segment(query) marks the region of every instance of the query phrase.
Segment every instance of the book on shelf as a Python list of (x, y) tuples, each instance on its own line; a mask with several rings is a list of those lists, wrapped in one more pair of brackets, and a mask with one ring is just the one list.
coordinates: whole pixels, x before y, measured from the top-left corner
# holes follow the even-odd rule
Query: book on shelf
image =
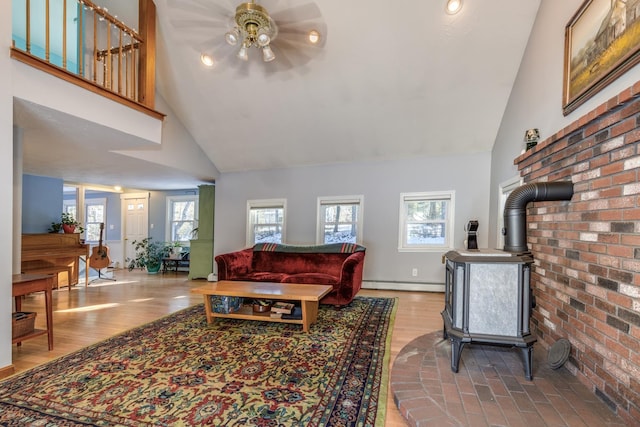
[(292, 311), (294, 307), (294, 305), (295, 304), (286, 302), (278, 301), (273, 304), (271, 308), (271, 313), (291, 314)]
[(271, 314), (270, 312), (270, 317), (273, 318), (278, 319), (282, 318), (283, 314), (281, 313), (272, 312)]

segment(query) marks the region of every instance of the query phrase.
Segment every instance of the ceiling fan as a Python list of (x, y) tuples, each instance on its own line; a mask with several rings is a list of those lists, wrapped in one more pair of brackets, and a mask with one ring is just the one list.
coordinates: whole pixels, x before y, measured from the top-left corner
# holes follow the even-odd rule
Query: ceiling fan
[[(234, 65), (239, 66), (255, 58), (261, 58), (263, 62), (272, 63), (269, 67), (273, 69), (290, 68), (304, 64), (317, 55), (325, 43), (327, 34), (320, 10), (314, 2), (288, 7), (278, 8), (278, 3), (284, 3), (284, 0), (262, 0), (259, 5), (255, 0), (243, 1), (233, 8), (218, 4), (223, 0), (167, 0), (171, 24), (179, 30), (181, 37), (199, 51), (202, 62), (206, 65), (213, 66), (235, 54)], [(252, 47), (259, 51), (259, 55), (251, 54)]]

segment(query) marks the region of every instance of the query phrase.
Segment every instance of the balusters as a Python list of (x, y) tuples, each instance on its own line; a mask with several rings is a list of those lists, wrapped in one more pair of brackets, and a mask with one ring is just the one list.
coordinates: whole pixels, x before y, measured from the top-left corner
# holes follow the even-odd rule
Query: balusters
[[(139, 51), (143, 42), (136, 31), (108, 13), (108, 9), (95, 5), (91, 0), (25, 0), (25, 32), (24, 36), (26, 52), (84, 78), (104, 88), (134, 101), (138, 102), (138, 70), (140, 58)], [(34, 26), (44, 26), (43, 37), (33, 37)], [(66, 46), (69, 39), (78, 36), (75, 46)], [(76, 22), (72, 25), (67, 25), (67, 17), (72, 17)]]

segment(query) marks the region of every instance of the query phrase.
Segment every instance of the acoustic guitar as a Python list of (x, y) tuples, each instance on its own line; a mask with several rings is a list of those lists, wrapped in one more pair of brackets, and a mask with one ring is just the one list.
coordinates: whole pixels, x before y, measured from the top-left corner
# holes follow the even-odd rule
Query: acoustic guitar
[(111, 263), (109, 256), (109, 248), (105, 245), (102, 244), (103, 240), (102, 239), (104, 227), (104, 223), (100, 223), (100, 232), (99, 245), (92, 248), (92, 252), (89, 259), (89, 263), (90, 267), (99, 270), (108, 267)]

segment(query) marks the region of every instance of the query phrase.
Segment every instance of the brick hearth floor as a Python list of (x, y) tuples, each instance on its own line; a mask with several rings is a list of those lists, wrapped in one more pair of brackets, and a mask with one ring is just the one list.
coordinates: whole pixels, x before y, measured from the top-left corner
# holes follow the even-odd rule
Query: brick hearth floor
[(461, 357), (458, 374), (451, 371), (451, 346), (449, 340), (443, 339), (441, 331), (418, 337), (402, 349), (395, 360), (390, 375), (391, 392), (400, 412), (410, 426), (428, 427), (465, 426), (517, 426), (536, 427), (553, 426), (620, 427), (629, 425), (581, 383), (564, 367), (554, 370), (547, 365), (547, 351), (538, 344), (534, 344), (533, 381), (525, 380), (521, 350), (493, 346), (465, 345)]

